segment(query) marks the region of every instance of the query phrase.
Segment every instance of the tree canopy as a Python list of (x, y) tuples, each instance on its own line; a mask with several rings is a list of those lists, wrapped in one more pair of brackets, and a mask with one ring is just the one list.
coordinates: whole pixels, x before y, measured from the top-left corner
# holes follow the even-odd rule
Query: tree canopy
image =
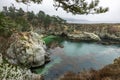
[(38, 11), (40, 12), (36, 14), (32, 11), (25, 12), (22, 8), (17, 9), (13, 6), (7, 7), (8, 6), (4, 6), (2, 11), (0, 11), (0, 36), (3, 35), (1, 36), (6, 36), (6, 37), (12, 34), (12, 32), (16, 32), (17, 30), (17, 32), (21, 31), (19, 32), (24, 31), (29, 31), (30, 29), (30, 27), (36, 28), (38, 27), (47, 29), (45, 28), (48, 28), (50, 26), (61, 26), (67, 22), (63, 19), (57, 16), (51, 16), (47, 14), (46, 14), (42, 11)]
[[(33, 11), (29, 12), (31, 11), (23, 12), (25, 11), (21, 9), (23, 8), (16, 9), (13, 4), (12, 6), (8, 7), (4, 6), (3, 9), (4, 10), (0, 12), (0, 35), (9, 35), (14, 31), (28, 31), (30, 30), (30, 26), (35, 27), (43, 27), (47, 29), (47, 27), (52, 26), (58, 26), (56, 25), (62, 26), (60, 25), (66, 23), (67, 22), (63, 19), (57, 16), (49, 16), (49, 15), (44, 13), (43, 11), (39, 11), (39, 13), (35, 14)], [(108, 11), (108, 8), (99, 7), (99, 0), (93, 0), (95, 1), (88, 2), (88, 0), (53, 0), (54, 2), (54, 4), (53, 4), (56, 8), (57, 10), (60, 7), (64, 9), (65, 11), (70, 12), (74, 14), (92, 14), (103, 13)], [(40, 4), (43, 0), (16, 0), (17, 2), (21, 2), (25, 4), (29, 4), (28, 3), (32, 2)]]
[[(99, 0), (91, 0), (91, 2), (89, 2), (86, 0), (52, 0), (54, 1), (54, 5), (56, 8), (56, 10), (60, 7), (64, 9), (65, 11), (70, 12), (74, 14), (95, 14), (104, 13), (108, 11), (108, 8), (99, 7), (98, 3), (99, 5)], [(21, 2), (26, 4), (27, 3), (32, 2), (36, 3), (40, 3), (44, 0), (16, 0), (17, 2)]]

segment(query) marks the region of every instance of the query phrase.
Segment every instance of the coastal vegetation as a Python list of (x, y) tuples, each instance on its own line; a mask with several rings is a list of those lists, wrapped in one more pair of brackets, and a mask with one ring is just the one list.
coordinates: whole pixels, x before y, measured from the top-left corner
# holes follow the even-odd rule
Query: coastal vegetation
[(47, 29), (50, 25), (53, 26), (58, 26), (58, 25), (60, 26), (66, 22), (66, 21), (61, 18), (57, 16), (49, 16), (49, 15), (44, 13), (43, 11), (38, 11), (40, 12), (36, 14), (32, 11), (24, 12), (25, 11), (21, 8), (17, 9), (13, 6), (7, 7), (8, 6), (4, 6), (2, 11), (0, 13), (0, 35), (5, 37), (9, 36), (14, 32), (21, 32), (30, 31), (34, 28), (43, 28)]

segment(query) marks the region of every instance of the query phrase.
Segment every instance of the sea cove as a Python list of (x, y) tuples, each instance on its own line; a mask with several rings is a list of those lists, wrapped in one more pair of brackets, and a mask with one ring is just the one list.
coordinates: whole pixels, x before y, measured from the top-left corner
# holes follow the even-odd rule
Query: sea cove
[(71, 0), (1, 0), (0, 5), (0, 80), (120, 80), (120, 14), (120, 9), (119, 11), (120, 5), (120, 0), (113, 1), (111, 0)]
[(114, 59), (120, 56), (120, 47), (117, 45), (105, 45), (94, 43), (77, 42), (73, 42), (66, 40), (65, 40), (60, 44), (64, 47), (63, 48), (59, 47), (56, 47), (52, 49), (49, 49), (51, 61), (42, 68), (37, 68), (35, 71), (39, 74), (43, 74), (43, 75), (45, 79), (46, 80), (54, 80), (58, 78), (58, 77), (62, 75), (66, 72), (71, 71), (77, 73), (79, 73), (81, 71), (93, 69), (97, 70), (102, 68), (107, 65), (112, 63)]

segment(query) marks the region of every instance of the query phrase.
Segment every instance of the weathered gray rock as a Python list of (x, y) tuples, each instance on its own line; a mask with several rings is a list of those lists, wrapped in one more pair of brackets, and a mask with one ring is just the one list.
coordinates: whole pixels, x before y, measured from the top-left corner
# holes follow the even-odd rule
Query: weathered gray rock
[(44, 43), (41, 39), (40, 35), (36, 34), (38, 33), (30, 32), (26, 32), (22, 33), (18, 33), (14, 34), (11, 36), (12, 40), (14, 40), (11, 44), (7, 51), (7, 58), (8, 62), (12, 63), (13, 64), (20, 65), (28, 67), (35, 67), (40, 66), (44, 64), (45, 64), (45, 56), (48, 56), (46, 50), (45, 52), (46, 48), (46, 47)]
[(71, 39), (83, 40), (92, 41), (100, 41), (101, 40), (98, 35), (97, 35), (93, 33), (83, 32), (79, 32), (81, 33), (74, 33), (76, 34), (73, 33), (67, 34), (68, 38)]
[(113, 41), (120, 41), (120, 35), (116, 34), (118, 35), (106, 33), (99, 33), (99, 36), (104, 39), (107, 39)]
[(0, 65), (3, 61), (2, 58), (2, 54), (0, 52)]
[(120, 57), (119, 57), (114, 60), (114, 64), (118, 64), (120, 67)]

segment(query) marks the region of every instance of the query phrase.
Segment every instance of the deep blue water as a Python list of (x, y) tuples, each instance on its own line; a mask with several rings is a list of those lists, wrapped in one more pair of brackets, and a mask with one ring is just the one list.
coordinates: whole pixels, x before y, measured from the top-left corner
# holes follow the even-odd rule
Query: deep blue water
[(73, 42), (67, 41), (63, 41), (61, 44), (65, 47), (63, 48), (57, 47), (53, 49), (50, 49), (51, 57), (50, 55), (51, 59), (51, 62), (46, 65), (43, 69), (38, 69), (37, 72), (44, 75), (46, 80), (54, 80), (59, 76), (68, 71), (72, 71), (76, 73), (77, 73), (83, 70), (88, 70), (92, 68), (95, 69), (99, 69), (103, 67), (108, 64), (112, 63), (114, 59), (120, 56), (120, 47), (113, 45), (109, 45), (109, 46), (93, 43)]

